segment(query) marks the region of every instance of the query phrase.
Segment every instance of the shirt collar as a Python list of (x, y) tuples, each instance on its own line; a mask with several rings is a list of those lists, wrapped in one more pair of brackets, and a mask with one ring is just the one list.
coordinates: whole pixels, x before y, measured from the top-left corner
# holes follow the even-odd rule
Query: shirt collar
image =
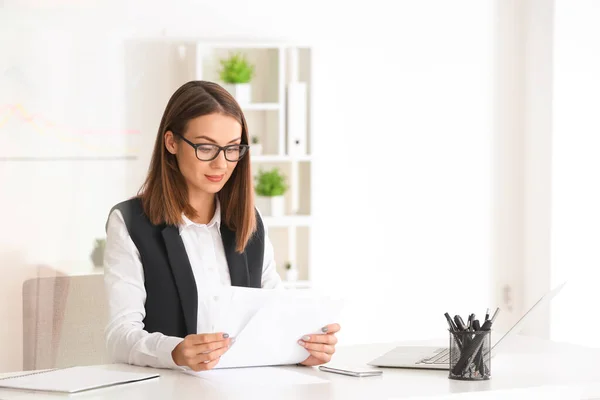
[(215, 208), (215, 212), (212, 218), (208, 224), (202, 224), (194, 222), (187, 217), (187, 216), (182, 213), (182, 217), (183, 221), (179, 226), (179, 231), (180, 233), (186, 228), (193, 225), (196, 226), (206, 226), (210, 228), (215, 226), (219, 229), (221, 222), (221, 209), (219, 199), (215, 196), (216, 207)]

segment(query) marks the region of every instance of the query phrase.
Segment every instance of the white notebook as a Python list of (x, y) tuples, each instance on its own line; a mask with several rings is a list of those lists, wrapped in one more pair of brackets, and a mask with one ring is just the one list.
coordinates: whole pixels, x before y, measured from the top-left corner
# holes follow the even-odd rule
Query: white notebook
[(92, 389), (146, 380), (158, 377), (158, 373), (146, 373), (117, 371), (95, 366), (80, 366), (29, 373), (25, 373), (17, 376), (0, 379), (0, 388), (6, 388), (27, 390), (57, 392), (74, 393)]

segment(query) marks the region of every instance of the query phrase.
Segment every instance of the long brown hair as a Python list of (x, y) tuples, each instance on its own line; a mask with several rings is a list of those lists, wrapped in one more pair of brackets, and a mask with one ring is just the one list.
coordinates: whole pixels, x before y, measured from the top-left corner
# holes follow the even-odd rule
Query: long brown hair
[[(176, 225), (182, 222), (182, 213), (191, 218), (197, 217), (196, 212), (189, 203), (187, 186), (181, 173), (175, 156), (166, 150), (164, 137), (167, 130), (184, 135), (190, 120), (202, 116), (216, 113), (230, 116), (237, 120), (242, 126), (241, 144), (248, 144), (248, 130), (246, 121), (241, 109), (233, 97), (218, 84), (205, 81), (190, 81), (179, 88), (171, 97), (164, 112), (157, 135), (148, 175), (139, 193), (146, 215), (154, 225), (165, 224)], [(249, 153), (238, 162), (230, 178), (217, 195), (221, 205), (222, 220), (236, 235), (236, 250), (242, 253), (256, 228), (256, 220), (254, 208), (252, 178)], [(178, 135), (174, 135), (177, 141), (181, 139)]]

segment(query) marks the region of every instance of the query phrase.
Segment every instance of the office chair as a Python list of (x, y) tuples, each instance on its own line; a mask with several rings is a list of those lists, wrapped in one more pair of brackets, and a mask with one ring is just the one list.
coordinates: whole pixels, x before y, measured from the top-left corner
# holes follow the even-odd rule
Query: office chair
[(36, 278), (25, 281), (23, 285), (23, 369), (28, 370), (66, 367), (76, 365), (88, 365), (110, 363), (106, 350), (103, 333), (107, 320), (107, 304), (102, 274), (95, 275), (63, 276)]

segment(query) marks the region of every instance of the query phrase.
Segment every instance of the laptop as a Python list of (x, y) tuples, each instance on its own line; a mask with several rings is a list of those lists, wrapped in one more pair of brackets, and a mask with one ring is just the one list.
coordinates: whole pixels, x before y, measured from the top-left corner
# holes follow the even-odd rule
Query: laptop
[[(420, 369), (429, 369), (444, 370), (448, 368), (449, 354), (449, 349), (445, 348), (418, 346), (399, 346), (366, 364), (379, 367), (415, 368)], [(502, 341), (511, 334), (515, 334), (533, 311), (556, 296), (566, 283), (565, 282), (543, 295), (513, 326), (498, 340), (493, 343), (492, 348), (492, 358), (494, 355), (494, 350), (497, 350)]]

